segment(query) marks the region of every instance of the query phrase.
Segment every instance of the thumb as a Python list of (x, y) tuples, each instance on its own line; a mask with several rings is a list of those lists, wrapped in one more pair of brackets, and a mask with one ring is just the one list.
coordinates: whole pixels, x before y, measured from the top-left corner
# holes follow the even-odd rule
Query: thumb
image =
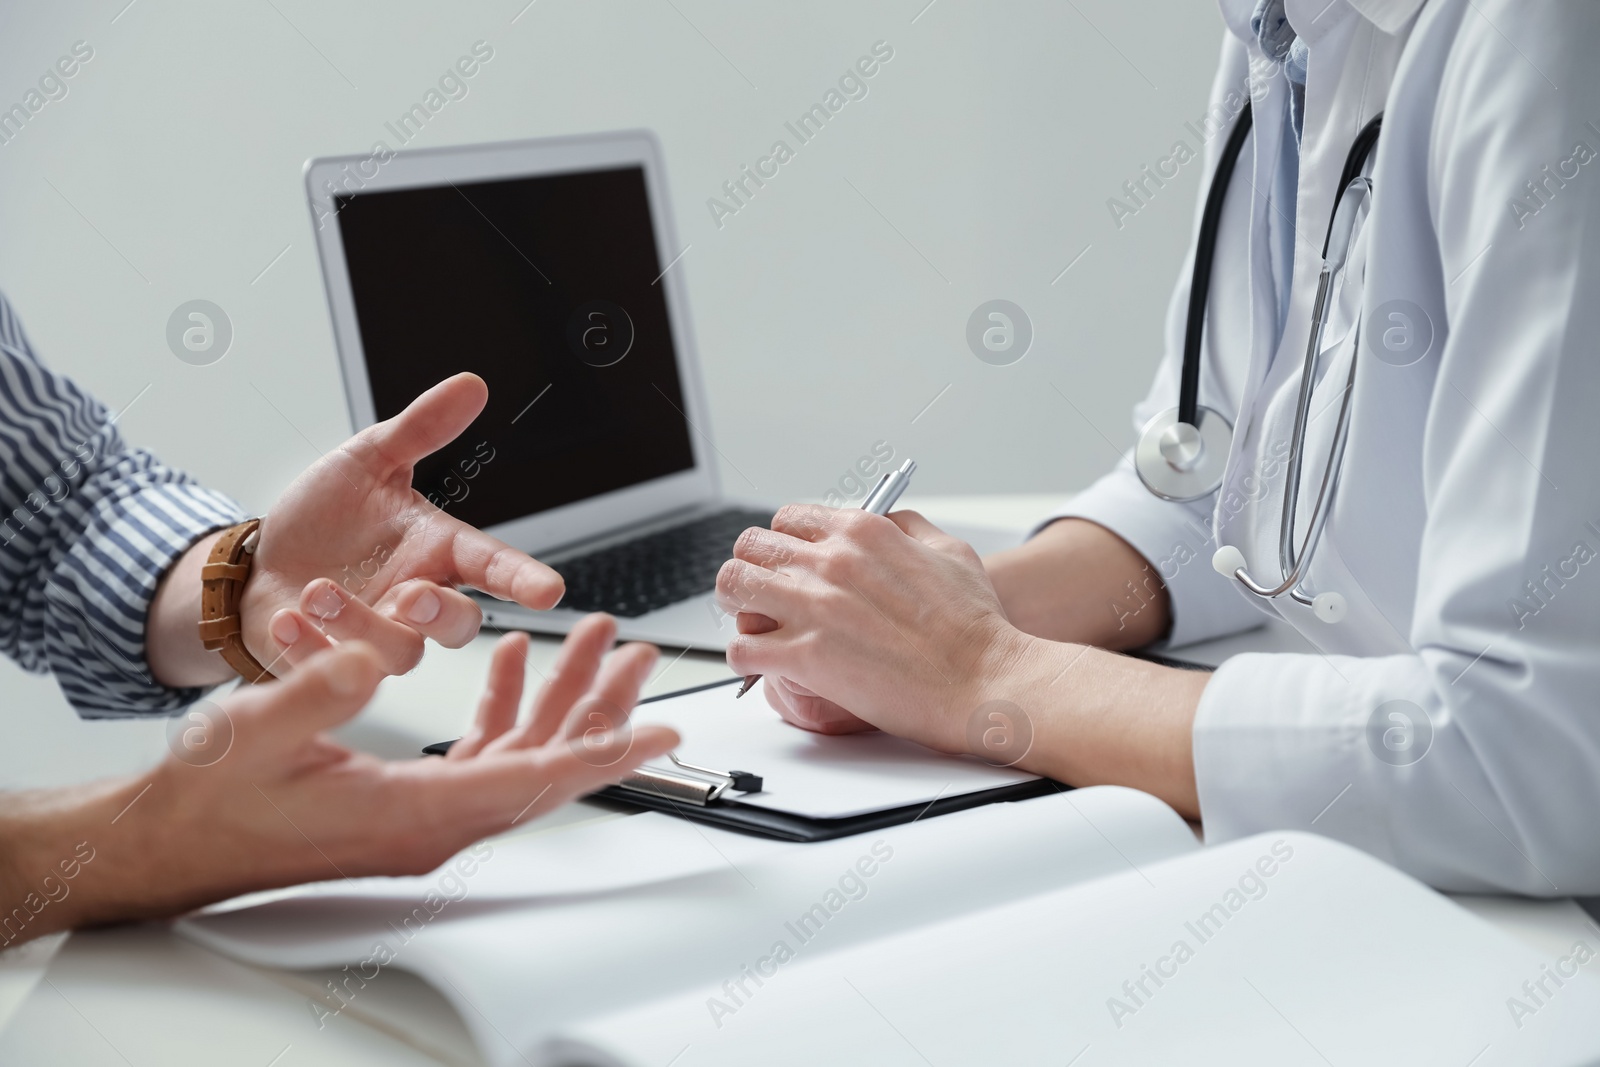
[(358, 437), (379, 455), (389, 471), (409, 468), (458, 438), (482, 411), (487, 403), (488, 391), (486, 383), (475, 374), (463, 372), (437, 384), (419, 396), (397, 415), (362, 432)]
[(223, 705), (235, 725), (249, 757), (259, 752), (274, 753), (299, 744), (308, 737), (346, 722), (369, 702), (384, 674), (377, 652), (364, 643), (351, 640), (308, 657), (287, 679), (256, 686), (239, 687)]

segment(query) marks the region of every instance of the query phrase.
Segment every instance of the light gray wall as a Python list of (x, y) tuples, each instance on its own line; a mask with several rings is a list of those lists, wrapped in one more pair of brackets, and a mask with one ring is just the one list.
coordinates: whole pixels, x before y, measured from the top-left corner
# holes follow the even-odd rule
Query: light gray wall
[[(117, 408), (143, 393), (122, 422), (128, 435), (258, 509), (348, 429), (300, 174), (308, 156), (367, 150), (448, 66), (481, 38), (495, 55), (413, 143), (431, 146), (637, 126), (654, 127), (665, 144), (694, 315), (720, 448), (765, 496), (819, 498), (880, 437), (920, 460), (919, 491), (1066, 490), (1088, 483), (1131, 438), (1127, 412), (1153, 368), (1165, 303), (1184, 251), (1199, 175), (1192, 165), (1118, 229), (1105, 204), (1141, 166), (1162, 157), (1202, 110), (1221, 27), (1212, 3), (1119, 4), (1106, 0), (752, 2), (748, 0), (499, 0), (477, 3), (269, 0), (99, 0), (92, 4), (9, 5), (0, 39), (0, 107), (20, 100), (57, 58), (82, 39), (95, 54), (0, 152), (0, 285), (20, 311), (38, 350)], [(715, 226), (705, 201), (773, 141), (879, 39), (894, 47), (893, 61), (737, 215)], [(219, 303), (236, 329), (230, 354), (211, 367), (186, 366), (166, 348), (165, 325), (175, 306), (197, 297)], [(1021, 304), (1035, 327), (1032, 351), (1011, 367), (981, 364), (964, 341), (969, 313), (991, 297)]]

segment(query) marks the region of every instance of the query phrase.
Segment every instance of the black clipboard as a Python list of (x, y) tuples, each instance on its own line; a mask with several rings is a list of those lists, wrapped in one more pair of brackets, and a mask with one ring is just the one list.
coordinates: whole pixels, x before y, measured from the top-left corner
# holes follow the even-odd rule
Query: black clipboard
[[(640, 792), (620, 786), (609, 786), (585, 797), (613, 810), (634, 812), (649, 810), (748, 834), (794, 842), (815, 842), (835, 839), (1000, 802), (1019, 801), (1066, 791), (1071, 788), (1048, 777), (901, 806), (838, 817), (805, 816), (742, 802), (728, 795), (702, 806)], [(642, 699), (640, 705), (737, 683), (742, 679), (735, 677)], [(454, 741), (431, 744), (422, 750), (425, 755), (444, 755)]]
[(803, 816), (723, 798), (703, 808), (612, 786), (593, 794), (590, 798), (619, 809), (659, 811), (693, 821), (763, 837), (795, 842), (817, 842), (835, 839), (999, 802), (1024, 800), (1070, 789), (1050, 779), (1039, 779), (956, 796), (849, 816), (829, 818)]

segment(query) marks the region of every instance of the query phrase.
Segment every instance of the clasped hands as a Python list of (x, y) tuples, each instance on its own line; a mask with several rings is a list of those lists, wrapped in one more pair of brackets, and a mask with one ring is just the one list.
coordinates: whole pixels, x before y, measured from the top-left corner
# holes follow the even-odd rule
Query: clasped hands
[(784, 720), (817, 733), (838, 734), (879, 728), (947, 753), (968, 752), (968, 722), (986, 700), (1025, 637), (1008, 624), (1005, 612), (975, 550), (911, 510), (885, 516), (809, 505), (790, 505), (777, 512), (770, 529), (746, 529), (718, 576), (716, 596), (722, 609), (736, 616), (739, 631), (727, 649), (729, 666), (742, 675), (763, 674), (766, 699)]

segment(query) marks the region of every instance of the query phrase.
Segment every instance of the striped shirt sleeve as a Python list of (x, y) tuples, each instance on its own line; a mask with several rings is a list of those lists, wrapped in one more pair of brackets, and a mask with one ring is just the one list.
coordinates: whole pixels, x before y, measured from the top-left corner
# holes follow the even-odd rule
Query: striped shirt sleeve
[(146, 663), (146, 618), (161, 576), (186, 549), (206, 533), (242, 520), (243, 512), (231, 499), (198, 485), (190, 476), (164, 466), (148, 452), (125, 446), (107, 409), (66, 377), (49, 371), (35, 356), (11, 307), (0, 295), (0, 651), (31, 672), (51, 671), (81, 717), (92, 719), (174, 714), (199, 698), (203, 690), (167, 688), (155, 682)]

